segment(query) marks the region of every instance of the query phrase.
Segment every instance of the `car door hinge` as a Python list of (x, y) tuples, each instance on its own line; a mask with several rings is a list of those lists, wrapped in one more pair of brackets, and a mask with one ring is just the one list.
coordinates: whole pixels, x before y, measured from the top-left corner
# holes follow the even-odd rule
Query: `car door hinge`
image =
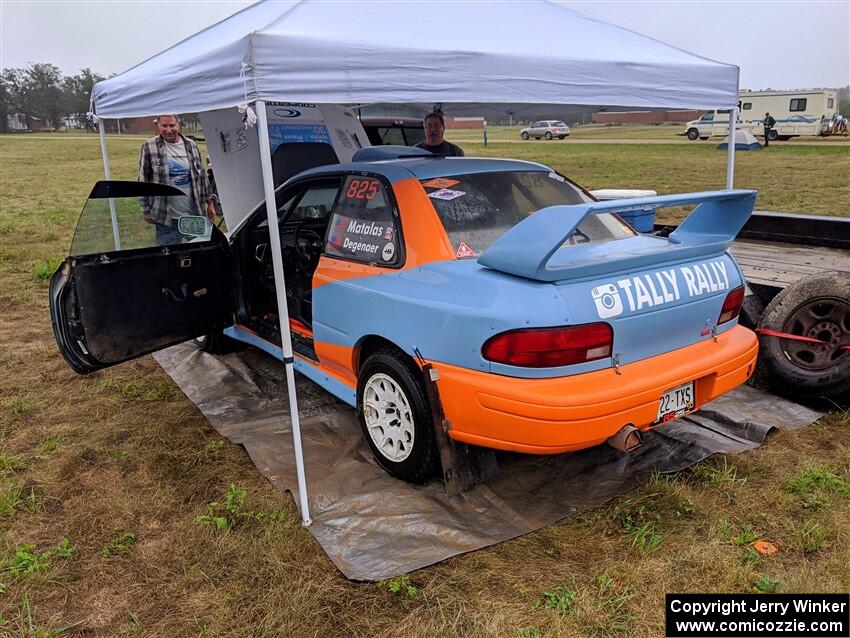
[(190, 257), (181, 257), (179, 261), (179, 267), (182, 268), (188, 268), (192, 265), (192, 261)]
[(621, 354), (617, 353), (612, 356), (612, 364), (614, 368), (617, 375), (622, 375), (620, 364), (620, 360)]

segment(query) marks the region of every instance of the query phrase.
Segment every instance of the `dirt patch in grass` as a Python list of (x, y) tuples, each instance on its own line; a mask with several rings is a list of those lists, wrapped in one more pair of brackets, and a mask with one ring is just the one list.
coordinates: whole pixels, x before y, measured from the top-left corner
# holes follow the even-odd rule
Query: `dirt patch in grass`
[[(661, 635), (664, 593), (675, 591), (848, 591), (847, 555), (850, 544), (850, 499), (841, 486), (850, 481), (850, 415), (837, 411), (810, 428), (776, 433), (758, 450), (706, 461), (686, 472), (650, 478), (642, 487), (607, 505), (515, 540), (419, 570), (395, 585), (352, 583), (341, 577), (300, 522), (292, 502), (261, 478), (242, 449), (222, 440), (149, 357), (84, 377), (71, 372), (55, 349), (48, 311), (46, 280), (33, 275), (33, 263), (65, 255), (84, 196), (102, 172), (97, 137), (80, 140), (0, 139), (0, 305), (0, 401), (0, 561), (10, 560), (21, 547), (33, 545), (32, 554), (56, 552), (66, 537), (72, 550), (69, 556), (50, 555), (45, 568), (22, 572), (0, 571), (0, 635), (36, 635), (69, 627), (62, 636), (274, 636), (283, 635), (436, 636)], [(722, 187), (722, 152), (709, 158), (711, 173), (688, 155), (662, 157), (638, 147), (633, 156), (615, 149), (566, 148), (549, 157), (526, 150), (523, 156), (546, 161), (591, 186), (646, 186), (665, 191)], [(742, 176), (768, 174), (775, 185), (797, 183), (801, 166), (813, 172), (832, 165), (840, 155), (784, 155), (784, 148), (760, 167), (742, 162)], [(133, 179), (140, 138), (110, 138), (115, 176)], [(780, 548), (774, 557), (752, 555), (749, 537), (768, 538)], [(198, 519), (205, 516), (230, 518), (234, 523), (222, 526)], [(670, 161), (678, 162), (690, 181), (671, 175)]]

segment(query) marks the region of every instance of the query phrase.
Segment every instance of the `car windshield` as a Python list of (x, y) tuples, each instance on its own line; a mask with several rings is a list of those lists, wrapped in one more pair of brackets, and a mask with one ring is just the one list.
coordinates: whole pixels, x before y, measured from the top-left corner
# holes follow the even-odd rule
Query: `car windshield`
[[(533, 171), (505, 171), (468, 174), (427, 179), (421, 181), (459, 257), (470, 257), (479, 255), (508, 230), (538, 210), (555, 205), (568, 205), (593, 201), (576, 186), (557, 173), (537, 170)], [(585, 219), (565, 243), (564, 247), (585, 243), (610, 241), (634, 236), (635, 232), (615, 215), (605, 213)]]

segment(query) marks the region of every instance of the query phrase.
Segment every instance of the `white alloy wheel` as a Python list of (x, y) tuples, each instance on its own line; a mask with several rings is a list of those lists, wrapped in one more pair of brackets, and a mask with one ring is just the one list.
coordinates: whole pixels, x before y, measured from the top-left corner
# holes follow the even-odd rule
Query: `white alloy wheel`
[(363, 392), (363, 413), (367, 432), (376, 448), (387, 460), (398, 463), (406, 460), (413, 450), (415, 429), (413, 415), (408, 398), (399, 384), (391, 377), (383, 373), (374, 373), (366, 382)]

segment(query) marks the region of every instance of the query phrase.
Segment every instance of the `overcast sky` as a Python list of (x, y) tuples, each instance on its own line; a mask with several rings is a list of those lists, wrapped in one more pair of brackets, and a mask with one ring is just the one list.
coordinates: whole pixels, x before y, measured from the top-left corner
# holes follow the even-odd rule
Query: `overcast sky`
[[(569, 1), (562, 3), (586, 14), (627, 28), (709, 58), (738, 65), (741, 69), (741, 89), (839, 87), (850, 84), (850, 0), (822, 1), (713, 2)], [(0, 67), (22, 67), (32, 62), (53, 62), (67, 75), (87, 66), (103, 75), (118, 73), (239, 10), (252, 2), (159, 2), (120, 0), (107, 2), (0, 0)], [(518, 26), (517, 37), (533, 37), (533, 29), (547, 27), (534, 25), (530, 15), (529, 24)]]

